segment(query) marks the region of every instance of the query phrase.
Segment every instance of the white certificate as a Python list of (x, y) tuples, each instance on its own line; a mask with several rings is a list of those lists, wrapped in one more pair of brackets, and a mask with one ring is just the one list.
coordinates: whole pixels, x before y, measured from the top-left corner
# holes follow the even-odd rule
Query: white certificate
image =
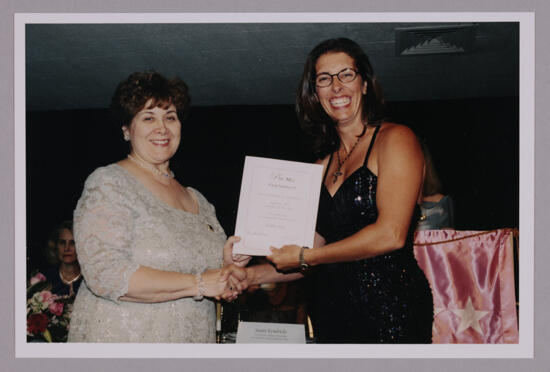
[(289, 244), (312, 247), (313, 243), (322, 177), (322, 165), (247, 156), (245, 160), (235, 231), (235, 235), (241, 237), (241, 241), (234, 245), (234, 253), (263, 256), (271, 254), (270, 246), (279, 247)]

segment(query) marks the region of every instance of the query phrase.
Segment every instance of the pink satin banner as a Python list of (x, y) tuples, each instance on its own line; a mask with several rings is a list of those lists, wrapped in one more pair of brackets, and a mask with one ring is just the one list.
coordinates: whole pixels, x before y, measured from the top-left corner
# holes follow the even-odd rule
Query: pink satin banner
[(415, 236), (414, 254), (430, 283), (434, 299), (433, 343), (515, 343), (519, 341), (515, 293), (513, 255), (513, 231), (509, 229), (500, 229), (486, 232), (445, 230), (430, 230), (418, 231)]

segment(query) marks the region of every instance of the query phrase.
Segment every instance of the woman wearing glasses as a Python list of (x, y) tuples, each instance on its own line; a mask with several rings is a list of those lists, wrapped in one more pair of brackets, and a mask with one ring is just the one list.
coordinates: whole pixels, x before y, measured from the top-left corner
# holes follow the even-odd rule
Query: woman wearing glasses
[(325, 41), (314, 48), (308, 56), (298, 91), (296, 107), (303, 129), (312, 136), (315, 153), (324, 167), (324, 176), (319, 207), (316, 238), (313, 249), (290, 245), (272, 249), (272, 255), (267, 257), (277, 267), (278, 272), (268, 265), (254, 266), (247, 269), (249, 283), (291, 280), (301, 277), (303, 273), (282, 273), (289, 270), (313, 268), (305, 275), (312, 279), (312, 301), (310, 308), (317, 343), (430, 343), (433, 314), (433, 302), (429, 285), (413, 254), (413, 235), (419, 213), (418, 200), (421, 195), (424, 163), (421, 149), (413, 132), (404, 126), (384, 121), (382, 114), (383, 100), (367, 56), (356, 43), (348, 39), (340, 38)]

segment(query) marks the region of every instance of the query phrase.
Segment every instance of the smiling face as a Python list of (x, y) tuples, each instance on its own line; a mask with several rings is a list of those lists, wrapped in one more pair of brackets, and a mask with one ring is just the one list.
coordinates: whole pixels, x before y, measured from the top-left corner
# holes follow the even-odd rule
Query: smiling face
[[(363, 97), (367, 90), (367, 84), (358, 73), (356, 79), (347, 83), (343, 83), (334, 75), (331, 86), (325, 87), (316, 87), (316, 93), (320, 103), (324, 110), (338, 125), (358, 123), (362, 123), (362, 113)], [(356, 70), (355, 61), (347, 53), (339, 52), (322, 54), (317, 61), (316, 66), (316, 75), (321, 73), (336, 74), (347, 68)]]
[(122, 129), (125, 135), (128, 134), (130, 139), (132, 150), (132, 154), (137, 155), (145, 161), (153, 165), (160, 165), (168, 162), (175, 153), (180, 143), (181, 129), (181, 124), (177, 115), (176, 108), (172, 103), (168, 108), (158, 107), (150, 107), (152, 102), (150, 99), (144, 106), (133, 118), (129, 126), (124, 126)]
[(70, 264), (74, 263), (77, 259), (75, 247), (75, 243), (73, 235), (69, 229), (65, 228), (60, 231), (59, 236), (57, 240), (57, 252), (58, 258), (61, 263)]

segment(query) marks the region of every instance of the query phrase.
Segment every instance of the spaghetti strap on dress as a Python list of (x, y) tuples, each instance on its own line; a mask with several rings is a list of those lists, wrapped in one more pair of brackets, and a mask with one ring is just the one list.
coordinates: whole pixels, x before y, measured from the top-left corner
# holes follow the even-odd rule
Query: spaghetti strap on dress
[[(429, 284), (413, 255), (413, 236), (419, 211), (417, 206), (410, 225), (408, 236), (403, 247), (386, 254), (363, 260), (317, 266), (311, 275), (312, 293), (312, 305), (311, 314), (316, 340), (320, 343), (431, 343), (433, 312), (433, 301)], [(344, 239), (376, 221), (378, 214), (376, 202), (377, 176), (368, 169), (367, 162), (380, 127), (377, 126), (373, 135), (362, 166), (347, 178), (332, 197), (323, 183), (320, 199), (317, 226), (317, 232), (325, 238), (327, 244)]]

